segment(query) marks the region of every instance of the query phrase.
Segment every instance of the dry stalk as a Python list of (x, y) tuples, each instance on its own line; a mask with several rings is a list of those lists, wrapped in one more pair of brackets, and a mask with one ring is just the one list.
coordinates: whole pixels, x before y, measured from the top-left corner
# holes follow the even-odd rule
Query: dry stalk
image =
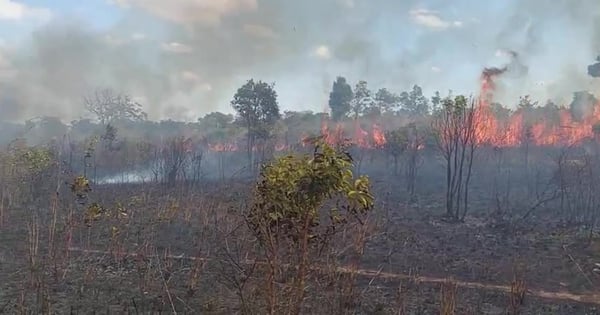
[(173, 299), (168, 286), (165, 275), (162, 268), (160, 259), (158, 253), (156, 253), (156, 257), (158, 266), (157, 266), (160, 273), (163, 285), (164, 285), (165, 291), (168, 297), (173, 313), (174, 314), (176, 315), (177, 313), (173, 300)]
[(440, 315), (454, 315), (456, 310), (456, 301), (457, 285), (454, 281), (449, 279), (441, 284), (441, 296)]
[(525, 281), (519, 278), (520, 277), (515, 276), (513, 281), (511, 282), (510, 303), (509, 308), (510, 306), (509, 313), (511, 315), (517, 315), (521, 313), (521, 308), (524, 304), (524, 300), (526, 295), (526, 290), (527, 292)]
[(406, 310), (404, 293), (402, 285), (402, 283), (400, 283), (397, 293), (397, 315), (404, 315), (406, 314)]
[(39, 232), (40, 228), (37, 216), (34, 215), (31, 222), (28, 225), (28, 247), (29, 261), (30, 269), (31, 283), (34, 287), (38, 287), (34, 281), (35, 277), (34, 274), (36, 273), (38, 266), (39, 241)]

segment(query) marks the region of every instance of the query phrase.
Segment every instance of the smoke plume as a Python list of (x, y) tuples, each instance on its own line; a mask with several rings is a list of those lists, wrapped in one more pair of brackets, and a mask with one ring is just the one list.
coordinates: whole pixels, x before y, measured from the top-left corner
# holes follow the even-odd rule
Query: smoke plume
[[(549, 6), (545, 0), (515, 1), (491, 12), (486, 2), (465, 4), (434, 0), (425, 8), (421, 1), (369, 0), (307, 0), (303, 1), (251, 0), (206, 1), (202, 0), (111, 0), (115, 9), (122, 10), (123, 18), (107, 27), (95, 27), (84, 19), (54, 12), (49, 21), (18, 41), (0, 41), (0, 109), (4, 120), (20, 120), (42, 115), (58, 116), (66, 121), (83, 116), (82, 97), (98, 88), (111, 88), (128, 94), (143, 105), (151, 119), (177, 119), (192, 120), (211, 111), (232, 111), (228, 103), (238, 87), (251, 77), (269, 82), (276, 81), (282, 109), (323, 109), (323, 82), (343, 74), (351, 83), (366, 79), (373, 90), (382, 86), (400, 93), (418, 83), (428, 95), (436, 90), (470, 94), (477, 91), (481, 69), (500, 47), (516, 53), (506, 65), (484, 71), (498, 86), (497, 93), (509, 106), (525, 93), (539, 99), (572, 95), (573, 91), (589, 89), (593, 78), (587, 76), (585, 67), (600, 51), (600, 2), (591, 0), (556, 0)], [(540, 79), (549, 82), (543, 86), (535, 85)], [(577, 69), (578, 78), (573, 79), (573, 71), (563, 69)]]
[(591, 65), (589, 65), (587, 69), (588, 73), (590, 76), (595, 78), (600, 77), (600, 55), (597, 59), (597, 62)]

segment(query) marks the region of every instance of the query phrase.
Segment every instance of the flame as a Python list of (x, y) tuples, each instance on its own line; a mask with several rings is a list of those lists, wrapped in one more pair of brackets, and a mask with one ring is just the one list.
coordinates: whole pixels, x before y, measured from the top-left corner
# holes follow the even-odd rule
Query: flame
[(219, 152), (229, 152), (238, 151), (238, 147), (237, 144), (233, 143), (222, 143), (210, 144), (209, 142), (208, 146), (210, 151)]
[(559, 126), (543, 118), (539, 121), (527, 123), (524, 118), (524, 112), (520, 109), (514, 112), (509, 118), (507, 122), (500, 122), (492, 111), (490, 106), (495, 87), (494, 78), (503, 73), (505, 69), (490, 68), (482, 72), (479, 102), (474, 114), (475, 124), (475, 138), (477, 143), (501, 147), (512, 147), (522, 145), (527, 141), (538, 146), (575, 145), (586, 139), (595, 138), (594, 126), (600, 122), (600, 102), (595, 104), (593, 112), (581, 121), (575, 121), (569, 110), (563, 108), (559, 110)]
[(375, 145), (375, 146), (380, 148), (384, 146), (386, 142), (385, 134), (384, 133), (380, 127), (379, 125), (375, 124), (373, 126), (373, 141)]

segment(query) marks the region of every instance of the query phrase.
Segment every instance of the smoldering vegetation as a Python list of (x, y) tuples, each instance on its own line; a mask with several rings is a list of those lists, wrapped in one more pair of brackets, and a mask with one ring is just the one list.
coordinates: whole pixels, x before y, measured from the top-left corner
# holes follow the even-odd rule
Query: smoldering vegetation
[[(524, 314), (546, 312), (561, 314), (598, 313), (598, 245), (600, 162), (598, 102), (590, 92), (576, 92), (570, 106), (541, 105), (524, 95), (515, 111), (494, 102), (495, 83), (502, 73), (483, 70), (481, 98), (474, 99), (459, 95), (426, 97), (419, 86), (400, 94), (383, 89), (373, 93), (365, 80), (352, 87), (341, 77), (332, 86), (329, 104), (334, 114), (303, 112), (279, 112), (275, 86), (252, 79), (238, 89), (231, 102), (237, 116), (214, 112), (193, 123), (172, 121), (148, 122), (140, 104), (111, 90), (100, 91), (85, 104), (95, 120), (77, 120), (68, 126), (48, 117), (3, 126), (6, 139), (2, 153), (2, 212), (2, 266), (7, 266), (1, 298), (6, 312), (116, 312), (289, 313), (423, 313)], [(317, 195), (329, 168), (315, 171), (310, 186), (293, 180), (304, 165), (317, 165), (327, 151), (315, 151), (314, 138), (339, 150), (346, 150), (352, 158), (347, 167), (355, 176), (367, 174), (374, 204), (356, 213), (342, 204), (343, 195), (318, 202), (316, 224), (302, 225), (288, 209), (305, 209)], [(258, 211), (269, 211), (269, 226), (255, 220)], [(312, 164), (304, 164), (293, 157), (315, 155)], [(280, 172), (290, 172), (278, 179), (282, 186), (267, 186)], [(297, 240), (306, 234), (307, 244)], [(343, 163), (345, 154), (334, 157)]]
[[(453, 73), (474, 67), (472, 76), (498, 49), (517, 52), (525, 64), (554, 69), (544, 86), (539, 86), (519, 80), (502, 90), (503, 100), (513, 101), (523, 94), (535, 94), (536, 98), (568, 99), (572, 91), (590, 88), (591, 78), (582, 71), (572, 71), (587, 65), (600, 52), (600, 37), (598, 33), (598, 5), (594, 0), (556, 1), (549, 6), (538, 0), (519, 1), (503, 6), (501, 13), (488, 10), (484, 4), (470, 5), (474, 16), (462, 16), (453, 5), (440, 1), (433, 1), (429, 10), (419, 9), (421, 2), (380, 0), (375, 4), (360, 0), (310, 1), (283, 4), (276, 0), (232, 1), (222, 4), (194, 5), (195, 1), (183, 0), (170, 6), (153, 1), (122, 0), (115, 3), (130, 8), (112, 25), (98, 29), (91, 26), (83, 19), (68, 15), (55, 15), (21, 41), (6, 43), (0, 46), (0, 104), (4, 120), (18, 121), (37, 116), (58, 116), (67, 122), (81, 117), (81, 96), (98, 88), (109, 88), (126, 92), (144, 104), (151, 119), (195, 120), (199, 115), (225, 108), (230, 96), (246, 77), (260, 77), (270, 82), (276, 81), (285, 88), (288, 99), (300, 99), (290, 106), (315, 106), (320, 111), (324, 93), (337, 72), (343, 73), (353, 81), (364, 79), (378, 86), (409, 88), (414, 84), (465, 93), (474, 92), (476, 81), (469, 78), (463, 82), (453, 82)], [(439, 21), (431, 32), (423, 32), (412, 40), (404, 26), (408, 23), (422, 24), (430, 20)], [(397, 41), (380, 40), (382, 29), (399, 36)], [(291, 72), (311, 82), (300, 85), (288, 76)], [(552, 46), (550, 38), (563, 38), (564, 45)], [(561, 23), (560, 34), (551, 31), (556, 23)], [(330, 16), (346, 16), (345, 20), (332, 20)], [(303, 89), (314, 89), (317, 93), (299, 93)], [(397, 48), (406, 36), (408, 45)], [(389, 56), (390, 49), (398, 54)]]
[[(600, 314), (600, 167), (600, 105), (596, 80), (598, 64), (587, 65), (600, 51), (598, 1), (517, 1), (506, 5), (506, 17), (488, 28), (464, 26), (497, 19), (494, 13), (482, 13), (479, 20), (462, 21), (433, 10), (414, 9), (414, 1), (374, 1), (293, 2), (240, 0), (206, 5), (195, 11), (181, 2), (166, 12), (158, 1), (122, 0), (118, 2), (167, 20), (158, 39), (137, 32), (150, 24), (146, 16), (129, 13), (115, 27), (102, 31), (81, 27), (81, 20), (53, 19), (18, 48), (0, 53), (0, 109), (7, 119), (0, 124), (0, 245), (0, 313), (43, 314), (67, 313), (326, 314)], [(423, 85), (455, 89), (446, 73), (463, 66), (460, 61), (445, 64), (437, 77), (426, 71), (449, 51), (464, 51), (463, 58), (480, 63), (498, 48), (506, 63), (477, 69), (474, 96), (424, 91)], [(384, 26), (377, 23), (399, 9), (410, 13), (400, 21), (428, 24), (438, 31), (425, 33), (397, 57), (389, 58), (374, 34)], [(310, 93), (301, 102), (320, 102), (322, 92), (328, 95), (328, 112), (281, 111), (279, 90), (303, 90), (288, 75), (300, 69), (313, 71)], [(570, 28), (568, 40), (578, 44), (578, 60), (557, 62), (551, 57), (533, 60), (548, 50), (573, 50), (573, 46), (549, 47), (543, 30), (557, 20)], [(554, 82), (529, 94), (524, 83), (534, 67), (545, 63), (557, 66)], [(229, 104), (235, 115), (218, 111), (216, 104)], [(438, 1), (437, 9), (452, 9), (448, 2)], [(265, 78), (240, 82), (239, 76)], [(348, 22), (330, 18), (344, 14)], [(339, 72), (349, 77), (328, 77)]]

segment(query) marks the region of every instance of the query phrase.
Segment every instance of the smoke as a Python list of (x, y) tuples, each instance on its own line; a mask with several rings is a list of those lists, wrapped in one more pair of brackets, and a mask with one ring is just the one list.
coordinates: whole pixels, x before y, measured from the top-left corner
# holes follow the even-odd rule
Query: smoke
[[(366, 40), (366, 31), (358, 31), (370, 22), (362, 12), (359, 18), (349, 13), (350, 23), (329, 21), (330, 16), (355, 12), (353, 2), (339, 1), (323, 3), (313, 0), (303, 4), (277, 1), (228, 0), (218, 5), (210, 1), (182, 0), (174, 7), (162, 1), (117, 0), (117, 4), (126, 8), (126, 17), (108, 30), (100, 30), (88, 27), (86, 22), (71, 17), (57, 16), (11, 50), (0, 49), (0, 106), (5, 120), (25, 119), (34, 115), (53, 115), (68, 120), (83, 115), (82, 97), (98, 88), (111, 88), (128, 94), (143, 104), (151, 119), (163, 119), (168, 118), (194, 120), (200, 115), (213, 111), (230, 109), (229, 102), (235, 90), (250, 77), (279, 82), (291, 72), (297, 72), (318, 57), (311, 54), (314, 46), (323, 45), (320, 52), (333, 60), (353, 67), (364, 62), (363, 70), (369, 68), (369, 58), (375, 58), (376, 44)], [(329, 37), (332, 33), (339, 34), (340, 40), (333, 43)], [(306, 23), (312, 18), (316, 23)]]
[(508, 70), (508, 66), (505, 66), (501, 68), (494, 67), (486, 68), (485, 67), (482, 73), (482, 78), (486, 80), (490, 80), (504, 73)]
[[(490, 67), (484, 68), (481, 75), (482, 87), (480, 92), (482, 93), (484, 97), (493, 97), (492, 93), (498, 92), (497, 85), (497, 81), (503, 74), (509, 75), (513, 78), (519, 78), (527, 75), (528, 71), (528, 67), (521, 62), (517, 52), (509, 50), (499, 50), (496, 55), (505, 55), (510, 58), (510, 62), (502, 67)], [(499, 89), (500, 93), (507, 89)]]
[(600, 56), (597, 57), (597, 62), (593, 64), (588, 66), (587, 71), (590, 76), (595, 78), (600, 77)]
[(589, 60), (600, 53), (600, 11), (600, 2), (591, 0), (558, 0), (551, 3), (541, 0), (512, 1), (497, 20), (501, 27), (495, 38), (496, 45), (518, 52), (521, 63), (528, 66), (527, 73), (523, 75), (514, 70), (512, 74), (506, 73), (498, 83), (497, 99), (508, 105), (515, 104), (519, 96), (527, 94), (542, 102), (549, 99), (563, 105), (568, 105), (574, 91), (584, 90), (598, 91), (598, 83), (585, 76)]
[[(559, 90), (569, 97), (573, 91), (588, 88), (588, 81), (572, 78), (571, 64), (584, 75), (589, 58), (600, 53), (599, 2), (590, 0), (556, 0), (551, 5), (541, 0), (516, 1), (497, 10), (490, 10), (486, 3), (465, 6), (436, 0), (423, 7), (421, 1), (365, 0), (329, 0), (284, 1), (276, 0), (226, 0), (222, 1), (188, 0), (168, 1), (112, 0), (124, 13), (122, 20), (107, 28), (95, 28), (83, 20), (57, 14), (24, 41), (0, 45), (0, 109), (5, 120), (19, 120), (42, 115), (58, 116), (67, 121), (83, 115), (82, 97), (97, 88), (109, 88), (126, 93), (143, 104), (151, 119), (172, 119), (195, 120), (198, 116), (214, 111), (230, 111), (229, 101), (237, 88), (251, 77), (277, 83), (282, 109), (298, 110), (299, 105), (312, 107), (303, 109), (322, 110), (324, 89), (338, 75), (347, 76), (349, 83), (367, 79), (371, 88), (385, 87), (399, 92), (419, 83), (427, 94), (437, 90), (471, 94), (478, 89), (478, 76), (499, 48), (505, 48), (508, 63), (483, 72), (491, 78), (499, 78), (498, 95), (509, 101), (516, 101), (523, 92), (543, 97), (558, 97), (556, 88), (535, 86), (530, 83), (544, 80), (562, 85)], [(561, 44), (551, 37), (561, 38)]]

